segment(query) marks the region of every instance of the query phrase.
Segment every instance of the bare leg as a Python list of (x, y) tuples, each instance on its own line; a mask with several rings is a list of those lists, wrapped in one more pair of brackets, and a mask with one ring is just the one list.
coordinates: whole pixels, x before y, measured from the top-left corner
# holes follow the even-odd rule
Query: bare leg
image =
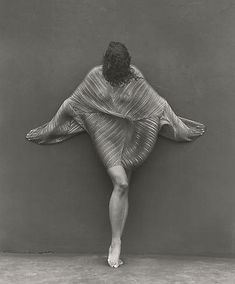
[[(124, 213), (122, 225), (121, 230), (121, 235), (122, 235), (126, 221), (128, 213), (129, 204), (128, 199), (128, 193), (126, 196), (125, 203), (126, 203), (124, 207)], [(127, 179), (128, 177), (128, 183), (130, 187), (130, 183), (132, 172), (133, 171), (129, 170), (127, 171), (126, 169)]]
[[(128, 212), (128, 177), (125, 170), (122, 166), (115, 166), (107, 170), (112, 180), (114, 187), (110, 200), (109, 206), (109, 210), (110, 220), (112, 232), (112, 239), (111, 244), (109, 249), (109, 253), (108, 262), (111, 267), (118, 267), (123, 262), (119, 258), (121, 250), (121, 238), (125, 223)], [(130, 180), (130, 172), (129, 175)]]

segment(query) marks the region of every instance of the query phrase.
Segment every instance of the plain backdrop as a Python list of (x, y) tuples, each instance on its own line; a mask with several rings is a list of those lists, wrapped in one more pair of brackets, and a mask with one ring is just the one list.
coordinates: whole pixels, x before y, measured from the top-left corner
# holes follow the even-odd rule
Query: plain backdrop
[(127, 46), (132, 56), (132, 61), (144, 74), (149, 83), (169, 102), (177, 114), (206, 124), (208, 131), (203, 137), (192, 143), (177, 143), (161, 138), (157, 142), (153, 151), (145, 163), (134, 172), (130, 192), (130, 208), (123, 238), (123, 253), (155, 253), (221, 255), (234, 255), (235, 251), (235, 147), (234, 117), (235, 99), (235, 5), (233, 0), (137, 0), (133, 1), (101, 0), (50, 0), (46, 1), (32, 0), (0, 0), (0, 117), (0, 250), (23, 252), (79, 252), (83, 253), (106, 252), (111, 236), (108, 212), (108, 206), (112, 185), (87, 134), (82, 134), (61, 144), (46, 146), (29, 143), (24, 136), (29, 130), (50, 120), (64, 100), (70, 95), (92, 67), (100, 64), (105, 50), (110, 41), (121, 41)]

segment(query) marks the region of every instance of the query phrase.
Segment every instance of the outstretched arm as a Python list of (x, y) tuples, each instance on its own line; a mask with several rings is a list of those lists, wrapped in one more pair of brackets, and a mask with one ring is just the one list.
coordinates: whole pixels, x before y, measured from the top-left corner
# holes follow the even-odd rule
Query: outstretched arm
[(58, 110), (53, 118), (48, 122), (32, 130), (26, 135), (26, 139), (27, 139), (38, 144), (49, 144), (58, 143), (70, 138), (79, 133), (86, 131), (82, 121), (80, 118), (79, 113), (87, 110), (82, 103), (83, 99), (80, 99), (83, 95), (89, 93), (89, 87), (88, 80), (96, 71), (96, 67), (93, 67), (90, 71), (68, 99), (65, 100)]
[[(160, 128), (159, 135), (175, 141), (192, 141), (197, 138), (204, 134), (206, 127), (201, 123), (181, 117), (176, 115), (167, 101), (163, 98), (153, 89), (145, 79), (146, 84), (148, 84), (148, 87), (152, 89), (152, 90), (158, 98), (158, 103), (162, 104), (164, 108), (162, 115), (160, 119)], [(142, 73), (136, 66), (132, 65), (132, 67), (135, 71), (138, 76), (144, 78)]]
[(48, 122), (36, 128), (31, 130), (26, 136), (27, 140), (40, 144), (49, 144), (58, 143), (63, 141), (85, 130), (73, 119), (73, 111), (70, 105), (69, 99), (66, 99), (60, 107), (54, 117)]
[(184, 118), (176, 115), (166, 100), (165, 104), (163, 114), (160, 120), (160, 126), (161, 128), (159, 134), (164, 137), (171, 139), (175, 141), (184, 142), (182, 141), (190, 142), (204, 134), (205, 130), (205, 125), (202, 124), (198, 122), (187, 119)]

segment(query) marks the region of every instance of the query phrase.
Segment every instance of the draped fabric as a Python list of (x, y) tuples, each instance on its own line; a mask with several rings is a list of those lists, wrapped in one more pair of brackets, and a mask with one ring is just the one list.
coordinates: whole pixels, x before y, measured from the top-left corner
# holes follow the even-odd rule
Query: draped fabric
[(138, 166), (145, 160), (153, 148), (159, 134), (176, 141), (191, 141), (190, 136), (190, 131), (198, 125), (204, 127), (201, 123), (180, 117), (176, 115), (166, 100), (159, 95), (147, 82), (140, 71), (133, 65), (131, 66), (138, 77), (137, 79), (133, 79), (126, 85), (119, 87), (112, 87), (104, 78), (102, 74), (102, 66), (97, 66), (92, 69), (70, 97), (65, 100), (53, 118), (48, 122), (30, 131), (26, 136), (27, 139), (38, 144), (48, 144), (59, 143), (84, 131), (89, 134), (104, 165), (108, 168), (117, 165), (121, 165), (126, 168), (130, 168)]

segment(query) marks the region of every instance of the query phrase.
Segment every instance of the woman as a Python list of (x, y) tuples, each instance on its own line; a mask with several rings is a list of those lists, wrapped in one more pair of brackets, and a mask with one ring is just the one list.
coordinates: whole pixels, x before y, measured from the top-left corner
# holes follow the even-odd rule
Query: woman
[(108, 263), (111, 267), (119, 267), (124, 262), (120, 259), (121, 245), (121, 238), (128, 211), (128, 194), (131, 170), (143, 163), (151, 151), (159, 134), (177, 141), (191, 141), (203, 134), (205, 130), (205, 125), (178, 116), (174, 113), (167, 101), (163, 98), (147, 83), (142, 74), (131, 62), (131, 58), (126, 47), (121, 42), (110, 42), (103, 59), (103, 64), (92, 69), (70, 97), (65, 100), (51, 121), (30, 131), (25, 138), (29, 140), (41, 144), (50, 144), (60, 142), (84, 131), (89, 134), (113, 183), (113, 190), (109, 204), (109, 211), (112, 234), (112, 240), (109, 248)]

